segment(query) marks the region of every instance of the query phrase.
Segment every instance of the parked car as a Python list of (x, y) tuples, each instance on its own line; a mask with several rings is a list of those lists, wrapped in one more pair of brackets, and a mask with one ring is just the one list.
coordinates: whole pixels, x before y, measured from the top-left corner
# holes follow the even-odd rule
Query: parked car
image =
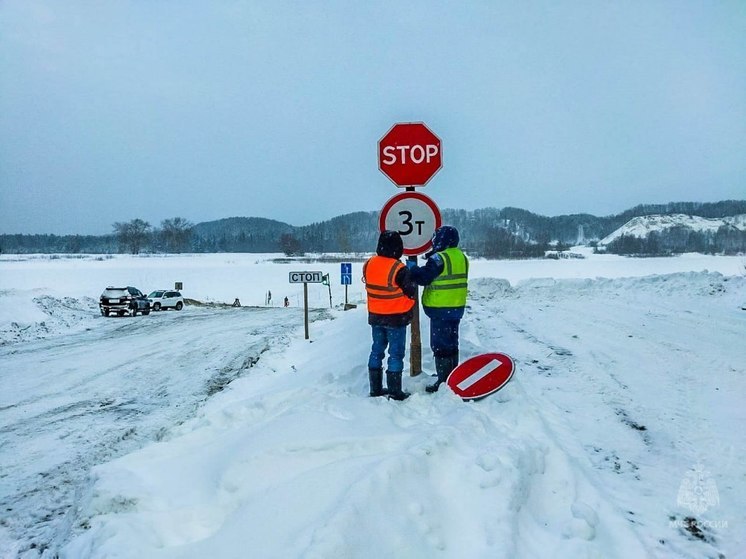
[(184, 305), (184, 299), (182, 295), (179, 291), (169, 290), (158, 290), (151, 292), (148, 296), (148, 301), (154, 311), (164, 310), (171, 308), (180, 311)]
[(113, 313), (122, 316), (127, 313), (134, 317), (139, 311), (144, 315), (150, 314), (150, 305), (148, 300), (140, 290), (132, 286), (122, 287), (117, 287), (109, 286), (103, 292), (100, 297), (99, 306), (102, 315), (107, 316)]

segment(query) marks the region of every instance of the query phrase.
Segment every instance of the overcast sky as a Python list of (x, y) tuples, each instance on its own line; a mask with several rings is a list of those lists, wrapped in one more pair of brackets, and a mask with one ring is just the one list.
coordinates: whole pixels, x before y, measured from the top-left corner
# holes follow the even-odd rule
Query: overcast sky
[(154, 225), (177, 215), (196, 223), (231, 216), (259, 216), (301, 225), (356, 211), (379, 210), (398, 190), (377, 168), (377, 142), (395, 122), (424, 121), (442, 140), (444, 167), (422, 190), (444, 208), (519, 207), (548, 216), (572, 213), (614, 214), (640, 203), (746, 199), (746, 3), (742, 1), (461, 1), (348, 0), (332, 1), (75, 1), (0, 0), (0, 233), (109, 233), (113, 222), (142, 218)]

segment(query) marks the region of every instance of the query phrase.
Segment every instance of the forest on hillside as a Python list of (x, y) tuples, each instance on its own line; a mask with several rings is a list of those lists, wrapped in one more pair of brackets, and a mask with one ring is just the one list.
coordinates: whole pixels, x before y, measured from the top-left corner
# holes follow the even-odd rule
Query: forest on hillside
[[(216, 252), (283, 253), (289, 256), (310, 253), (354, 252), (369, 253), (374, 250), (378, 233), (378, 211), (352, 213), (304, 226), (295, 226), (269, 219), (253, 217), (234, 217), (194, 224), (180, 217), (165, 219), (157, 227), (139, 218), (113, 224), (111, 233), (104, 235), (42, 235), (0, 234), (0, 253), (87, 253), (91, 254), (138, 253), (212, 253)], [(634, 218), (639, 216), (682, 214), (711, 218), (718, 218), (746, 214), (746, 201), (729, 200), (713, 203), (678, 202), (660, 205), (640, 205), (615, 215), (599, 217), (588, 214), (577, 214), (548, 217), (517, 208), (463, 210), (443, 209), (443, 223), (455, 226), (460, 232), (463, 247), (469, 254), (490, 258), (523, 258), (542, 257), (548, 249), (560, 250), (578, 244), (593, 245)], [(654, 255), (693, 252), (732, 254), (746, 253), (746, 232), (732, 227), (722, 227), (716, 232), (701, 232), (682, 227), (653, 233), (644, 238), (623, 236), (606, 246), (606, 252), (630, 255)]]

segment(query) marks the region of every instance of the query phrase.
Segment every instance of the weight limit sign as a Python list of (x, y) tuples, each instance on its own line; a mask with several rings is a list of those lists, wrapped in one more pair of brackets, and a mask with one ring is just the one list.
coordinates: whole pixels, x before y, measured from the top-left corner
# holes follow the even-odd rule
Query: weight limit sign
[(408, 190), (393, 197), (384, 205), (379, 218), (379, 231), (388, 230), (397, 231), (402, 237), (404, 249), (404, 255), (411, 256), (417, 255), (427, 252), (432, 246), (432, 236), (435, 230), (441, 226), (441, 217), (440, 210), (432, 199), (421, 193)]

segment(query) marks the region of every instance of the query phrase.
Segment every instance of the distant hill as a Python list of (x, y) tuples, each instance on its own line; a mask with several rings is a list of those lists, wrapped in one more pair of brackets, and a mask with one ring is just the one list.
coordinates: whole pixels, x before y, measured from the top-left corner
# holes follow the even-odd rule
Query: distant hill
[(737, 254), (746, 252), (746, 214), (717, 218), (683, 214), (671, 214), (669, 215), (650, 215), (635, 217), (598, 242), (598, 247), (606, 251), (621, 254), (651, 255), (672, 254), (686, 252)]
[[(686, 215), (703, 219), (727, 218), (746, 213), (746, 201), (722, 201), (714, 203), (679, 202), (659, 205), (639, 205), (620, 214), (602, 217), (585, 214), (576, 214), (548, 217), (517, 208), (486, 208), (468, 211), (453, 209), (442, 209), (443, 223), (455, 226), (460, 232), (463, 247), (472, 254), (493, 257), (539, 257), (548, 247), (596, 243), (609, 236), (634, 218), (652, 215)], [(194, 250), (240, 252), (282, 252), (281, 235), (289, 235), (295, 239), (303, 252), (371, 252), (375, 246), (378, 233), (378, 212), (369, 211), (347, 214), (301, 227), (294, 227), (285, 223), (255, 218), (233, 218), (198, 224), (194, 228)]]
[(681, 214), (674, 214), (670, 215), (654, 215), (635, 217), (606, 237), (599, 241), (598, 245), (608, 245), (624, 236), (632, 236), (638, 238), (646, 238), (652, 233), (663, 234), (672, 229), (685, 229), (689, 231), (714, 234), (722, 228), (746, 231), (746, 214), (717, 218), (708, 218), (697, 216)]
[[(542, 256), (547, 249), (582, 244), (601, 244), (607, 251), (634, 254), (647, 251), (664, 237), (676, 237), (676, 241), (656, 246), (662, 253), (680, 251), (681, 247), (695, 247), (708, 252), (746, 252), (746, 240), (742, 240), (743, 229), (736, 225), (746, 212), (746, 201), (727, 200), (713, 203), (679, 202), (657, 205), (639, 205), (619, 214), (601, 217), (585, 214), (575, 214), (550, 217), (511, 207), (470, 210), (442, 209), (443, 222), (459, 229), (463, 247), (471, 254), (479, 256), (520, 258)], [(352, 213), (304, 226), (295, 226), (279, 221), (257, 217), (232, 217), (193, 225), (187, 249), (193, 252), (352, 252), (369, 253), (374, 250), (378, 233), (378, 211)], [(123, 251), (114, 235), (92, 236), (68, 235), (0, 235), (0, 251), (7, 253), (109, 253)], [(159, 243), (156, 230), (151, 242), (143, 245), (146, 252), (163, 251), (163, 243)], [(710, 223), (709, 233), (699, 230), (694, 224)], [(649, 247), (641, 246), (651, 234), (653, 244)]]

